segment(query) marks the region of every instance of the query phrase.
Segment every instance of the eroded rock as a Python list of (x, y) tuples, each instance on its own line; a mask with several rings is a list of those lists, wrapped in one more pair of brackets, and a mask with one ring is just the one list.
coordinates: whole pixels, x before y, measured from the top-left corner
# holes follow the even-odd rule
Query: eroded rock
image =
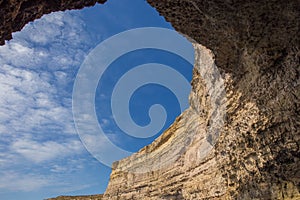
[[(299, 32), (300, 4), (298, 0), (283, 1), (277, 0), (264, 1), (212, 0), (147, 0), (150, 4), (173, 25), (176, 30), (195, 40), (195, 48), (200, 61), (195, 63), (193, 82), (193, 91), (190, 96), (191, 107), (181, 115), (169, 129), (152, 144), (130, 157), (115, 163), (108, 188), (104, 195), (104, 199), (299, 199), (300, 177), (299, 148), (300, 126), (300, 68), (299, 64), (300, 50)], [(0, 26), (0, 42), (11, 38), (11, 32), (19, 30), (30, 21), (52, 11), (79, 8), (93, 4), (97, 1), (52, 1), (58, 3), (51, 3), (45, 0), (33, 1), (0, 0), (0, 18), (2, 22)], [(214, 60), (220, 73), (218, 80), (224, 81), (225, 98), (220, 99), (220, 105), (225, 106), (226, 116), (218, 138), (207, 139), (216, 106), (211, 105), (213, 93), (209, 93), (211, 86), (205, 82), (199, 63), (206, 64), (212, 59)], [(174, 160), (162, 166), (156, 166), (168, 155), (175, 155)], [(202, 144), (214, 145), (207, 154), (203, 154)], [(176, 147), (185, 149), (173, 154), (167, 154)], [(146, 173), (139, 171), (146, 162), (148, 168)], [(219, 85), (214, 88), (219, 90)], [(187, 140), (192, 135), (192, 140)]]

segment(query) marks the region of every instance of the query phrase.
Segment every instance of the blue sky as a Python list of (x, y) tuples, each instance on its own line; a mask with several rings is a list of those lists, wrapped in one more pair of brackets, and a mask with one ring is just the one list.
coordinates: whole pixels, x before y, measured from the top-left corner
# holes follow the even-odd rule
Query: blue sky
[[(158, 13), (143, 0), (110, 0), (105, 4), (79, 10), (52, 13), (26, 25), (21, 32), (13, 33), (13, 39), (0, 48), (0, 200), (29, 200), (41, 199), (61, 195), (74, 195), (104, 193), (111, 170), (95, 159), (85, 148), (79, 138), (75, 128), (72, 113), (72, 89), (77, 72), (85, 57), (100, 42), (120, 32), (134, 28), (143, 27), (158, 27), (173, 28)], [(133, 152), (152, 142), (159, 134), (142, 140), (122, 134), (112, 118), (108, 96), (111, 95), (112, 86), (125, 71), (137, 65), (149, 62), (157, 62), (171, 66), (190, 80), (192, 75), (192, 66), (177, 56), (167, 52), (150, 49), (146, 50), (133, 52), (121, 57), (112, 64), (99, 83), (96, 94), (96, 109), (99, 122), (104, 128), (111, 140), (120, 147)], [(177, 100), (172, 92), (159, 85), (144, 85), (131, 98), (130, 107), (132, 117), (137, 124), (144, 125), (149, 124), (148, 110), (151, 105), (157, 103), (164, 105), (169, 114), (164, 129), (168, 127), (180, 113)], [(190, 54), (194, 54), (191, 46)]]

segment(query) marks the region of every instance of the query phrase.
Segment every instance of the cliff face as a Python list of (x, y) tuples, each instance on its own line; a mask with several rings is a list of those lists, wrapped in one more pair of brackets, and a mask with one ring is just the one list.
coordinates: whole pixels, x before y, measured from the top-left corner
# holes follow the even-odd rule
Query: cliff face
[[(273, 72), (256, 71), (245, 73), (237, 83), (233, 74), (225, 72), (219, 77), (210, 76), (215, 73), (213, 66), (214, 56), (211, 51), (199, 44), (195, 43), (196, 60), (192, 84), (193, 88), (190, 98), (191, 107), (179, 116), (172, 126), (157, 140), (137, 153), (114, 164), (110, 182), (103, 199), (226, 199), (299, 199), (299, 112), (299, 58), (292, 56), (286, 57), (284, 68), (275, 70), (282, 75), (277, 75)], [(215, 146), (212, 146), (208, 136), (217, 111), (225, 107), (226, 115), (217, 140)], [(249, 55), (245, 53), (242, 64), (251, 69), (257, 61)], [(213, 92), (217, 93), (219, 104), (214, 108)], [(226, 95), (222, 96), (222, 87), (221, 83), (225, 84)], [(211, 81), (207, 81), (208, 77), (213, 77)], [(265, 102), (265, 107), (261, 104)]]
[[(300, 2), (296, 0), (285, 1), (275, 0), (264, 1), (212, 0), (148, 0), (177, 30), (193, 40), (196, 54), (194, 74), (192, 83), (193, 89), (190, 98), (191, 107), (181, 115), (165, 133), (152, 144), (130, 157), (115, 163), (108, 188), (104, 195), (103, 199), (299, 199), (300, 179), (299, 145), (300, 129), (300, 68), (299, 64), (300, 50), (299, 32), (300, 14)], [(0, 1), (0, 19), (5, 22), (0, 26), (1, 41), (10, 38), (10, 33), (19, 29), (29, 21), (51, 11), (78, 8), (95, 3), (95, 1), (64, 1), (49, 7), (45, 0), (33, 1), (25, 12), (22, 6), (19, 9), (12, 5), (26, 5), (29, 1)], [(225, 109), (224, 123), (216, 129), (212, 129), (220, 108)], [(205, 82), (217, 68), (220, 76), (212, 77), (210, 82)], [(218, 94), (219, 99), (214, 99), (214, 94)], [(212, 131), (218, 133), (210, 137)]]
[[(225, 180), (222, 176), (214, 150), (212, 140), (208, 140), (209, 124), (217, 123), (210, 119), (217, 116), (212, 113), (216, 113), (218, 108), (222, 109), (226, 109), (226, 98), (224, 93), (222, 93), (222, 84), (224, 80), (220, 77), (213, 77), (216, 72), (217, 68), (214, 64), (213, 55), (210, 50), (200, 45), (195, 43), (196, 61), (192, 82), (193, 88), (189, 98), (191, 106), (177, 118), (171, 127), (167, 130), (155, 141), (150, 145), (142, 149), (137, 153), (114, 164), (109, 184), (103, 199), (196, 199), (225, 196), (226, 191)], [(220, 104), (216, 108), (213, 104), (212, 93), (218, 94)], [(212, 79), (202, 77), (212, 77)], [(218, 86), (215, 91), (216, 84)]]
[[(151, 145), (132, 156), (117, 163), (114, 167), (109, 185), (104, 197), (108, 199), (140, 199), (295, 199), (299, 198), (300, 165), (299, 160), (299, 137), (300, 133), (299, 100), (300, 93), (299, 38), (299, 19), (300, 1), (283, 2), (279, 1), (234, 1), (148, 0), (178, 31), (192, 38), (197, 42), (211, 49), (215, 57), (202, 46), (195, 43), (195, 51), (200, 59), (195, 61), (195, 71), (193, 79), (193, 91), (191, 95), (191, 108), (181, 115), (165, 134)], [(202, 81), (205, 76), (201, 70), (206, 65), (211, 65), (208, 60), (213, 56), (225, 85), (226, 97), (222, 99), (220, 105), (226, 104), (226, 114), (225, 123), (219, 133), (220, 135), (215, 146), (205, 158), (201, 157), (202, 147), (211, 124), (208, 123), (214, 111), (210, 106), (209, 86)], [(145, 173), (130, 173), (132, 166), (149, 166), (149, 162), (153, 161), (154, 166), (161, 162), (157, 157), (166, 155), (165, 151), (171, 150), (186, 146), (185, 152), (172, 165)], [(195, 133), (193, 140), (189, 145), (183, 143), (181, 137), (189, 138), (189, 132)], [(167, 140), (160, 142), (167, 135), (173, 135)], [(144, 159), (143, 153), (148, 150), (148, 157)], [(156, 147), (159, 142), (165, 144)], [(170, 154), (169, 159), (175, 157)]]

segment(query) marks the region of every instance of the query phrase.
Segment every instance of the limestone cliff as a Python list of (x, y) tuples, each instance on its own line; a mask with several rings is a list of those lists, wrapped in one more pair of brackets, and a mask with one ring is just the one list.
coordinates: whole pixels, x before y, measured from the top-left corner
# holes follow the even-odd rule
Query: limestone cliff
[[(142, 149), (137, 153), (114, 164), (109, 185), (103, 199), (196, 199), (223, 196), (226, 192), (225, 181), (219, 168), (213, 147), (213, 142), (208, 140), (209, 124), (213, 125), (215, 122), (210, 119), (216, 116), (217, 109), (226, 109), (226, 99), (225, 94), (222, 94), (222, 78), (213, 76), (217, 69), (214, 63), (213, 55), (210, 50), (198, 44), (194, 44), (196, 54), (196, 58), (192, 84), (193, 88), (190, 97), (190, 108), (180, 115), (171, 127), (167, 130), (155, 141), (150, 145)], [(217, 93), (219, 103), (217, 107), (213, 106), (212, 100), (211, 96), (213, 92)], [(211, 82), (208, 77), (214, 78), (214, 86)]]
[[(104, 195), (103, 199), (300, 199), (300, 152), (299, 148), (300, 126), (300, 68), (299, 64), (300, 50), (299, 32), (300, 14), (300, 0), (243, 0), (148, 0), (177, 30), (191, 39), (195, 45), (196, 58), (193, 81), (193, 90), (190, 96), (191, 107), (181, 115), (165, 133), (152, 144), (130, 157), (115, 163), (108, 188)], [(62, 0), (44, 10), (47, 1), (8, 1), (0, 0), (0, 19), (5, 22), (0, 25), (1, 41), (9, 38), (11, 32), (18, 30), (29, 21), (51, 11), (77, 8), (94, 3), (96, 1), (68, 1)], [(221, 129), (213, 129), (214, 120), (218, 113), (218, 108), (225, 108), (226, 114)], [(203, 66), (215, 66), (221, 76), (212, 77), (213, 67), (208, 70), (203, 70)], [(32, 2), (25, 10), (11, 5), (25, 5)], [(224, 97), (220, 91), (220, 82), (224, 83)], [(217, 133), (218, 138), (209, 136), (212, 129)], [(222, 98), (215, 100), (213, 90)], [(205, 82), (206, 77), (211, 77), (210, 83)], [(206, 155), (205, 148), (210, 150)]]

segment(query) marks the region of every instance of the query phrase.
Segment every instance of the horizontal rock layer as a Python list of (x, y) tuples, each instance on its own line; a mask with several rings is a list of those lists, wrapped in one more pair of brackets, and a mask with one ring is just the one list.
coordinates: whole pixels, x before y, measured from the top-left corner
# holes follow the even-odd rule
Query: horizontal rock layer
[[(299, 199), (300, 177), (299, 149), (300, 125), (300, 69), (299, 65), (300, 49), (299, 44), (300, 2), (296, 0), (283, 1), (279, 0), (222, 0), (147, 0), (150, 4), (173, 25), (175, 29), (193, 40), (197, 56), (192, 84), (193, 90), (190, 96), (191, 107), (180, 116), (168, 130), (152, 144), (130, 157), (115, 163), (108, 188), (104, 195), (103, 199)], [(45, 0), (33, 1), (8, 1), (0, 0), (0, 17), (3, 22), (0, 26), (0, 42), (10, 38), (11, 32), (18, 30), (31, 20), (51, 11), (78, 8), (92, 4), (96, 1), (59, 1), (51, 6)], [(225, 107), (226, 115), (223, 123), (219, 124), (220, 111)], [(211, 73), (215, 74), (214, 61), (221, 76), (212, 77)], [(206, 70), (202, 70), (204, 65), (212, 68)], [(224, 97), (222, 91), (222, 82), (224, 86)]]
[[(299, 155), (300, 119), (299, 115), (300, 107), (300, 98), (299, 36), (299, 1), (213, 1), (181, 0), (148, 0), (178, 31), (211, 49), (215, 56), (209, 54), (203, 46), (195, 44), (196, 54), (200, 57), (195, 63), (195, 71), (193, 79), (193, 91), (191, 95), (191, 108), (180, 116), (165, 134), (152, 144), (131, 157), (118, 162), (114, 167), (108, 188), (103, 199), (116, 199), (120, 197), (124, 199), (274, 199), (299, 199), (300, 168)], [(221, 100), (219, 106), (226, 104), (226, 115), (224, 125), (220, 131), (220, 135), (215, 146), (205, 158), (198, 155), (212, 125), (208, 123), (215, 117), (214, 110), (209, 103), (212, 96), (209, 92), (211, 88), (203, 82), (205, 75), (201, 72), (201, 68), (210, 63), (204, 61), (213, 56), (225, 85), (226, 97)], [(158, 165), (157, 155), (165, 156), (166, 151), (184, 147), (181, 137), (187, 137), (191, 131), (196, 135), (186, 148), (184, 153), (171, 166), (151, 171), (152, 166)], [(150, 167), (150, 172), (137, 174), (129, 172), (135, 165)], [(146, 159), (143, 158), (146, 150), (148, 155)], [(214, 89), (218, 90), (220, 86), (216, 84)], [(162, 140), (167, 136), (168, 140)], [(170, 159), (174, 157), (171, 153)], [(149, 162), (154, 164), (148, 166)]]
[[(195, 199), (206, 198), (216, 196), (224, 196), (226, 192), (226, 188), (224, 184), (224, 179), (218, 166), (213, 147), (213, 141), (209, 139), (209, 132), (208, 124), (216, 125), (215, 117), (214, 113), (220, 108), (226, 110), (226, 98), (222, 90), (223, 78), (213, 76), (217, 69), (214, 64), (213, 55), (210, 50), (198, 44), (194, 44), (196, 52), (196, 63), (192, 83), (193, 89), (190, 95), (190, 107), (178, 117), (171, 127), (162, 134), (158, 139), (148, 146), (142, 149), (137, 153), (114, 164), (109, 184), (103, 199)], [(220, 104), (216, 107), (212, 96), (213, 92), (218, 95)], [(211, 82), (219, 86), (216, 89)], [(210, 77), (216, 78), (213, 81)]]

